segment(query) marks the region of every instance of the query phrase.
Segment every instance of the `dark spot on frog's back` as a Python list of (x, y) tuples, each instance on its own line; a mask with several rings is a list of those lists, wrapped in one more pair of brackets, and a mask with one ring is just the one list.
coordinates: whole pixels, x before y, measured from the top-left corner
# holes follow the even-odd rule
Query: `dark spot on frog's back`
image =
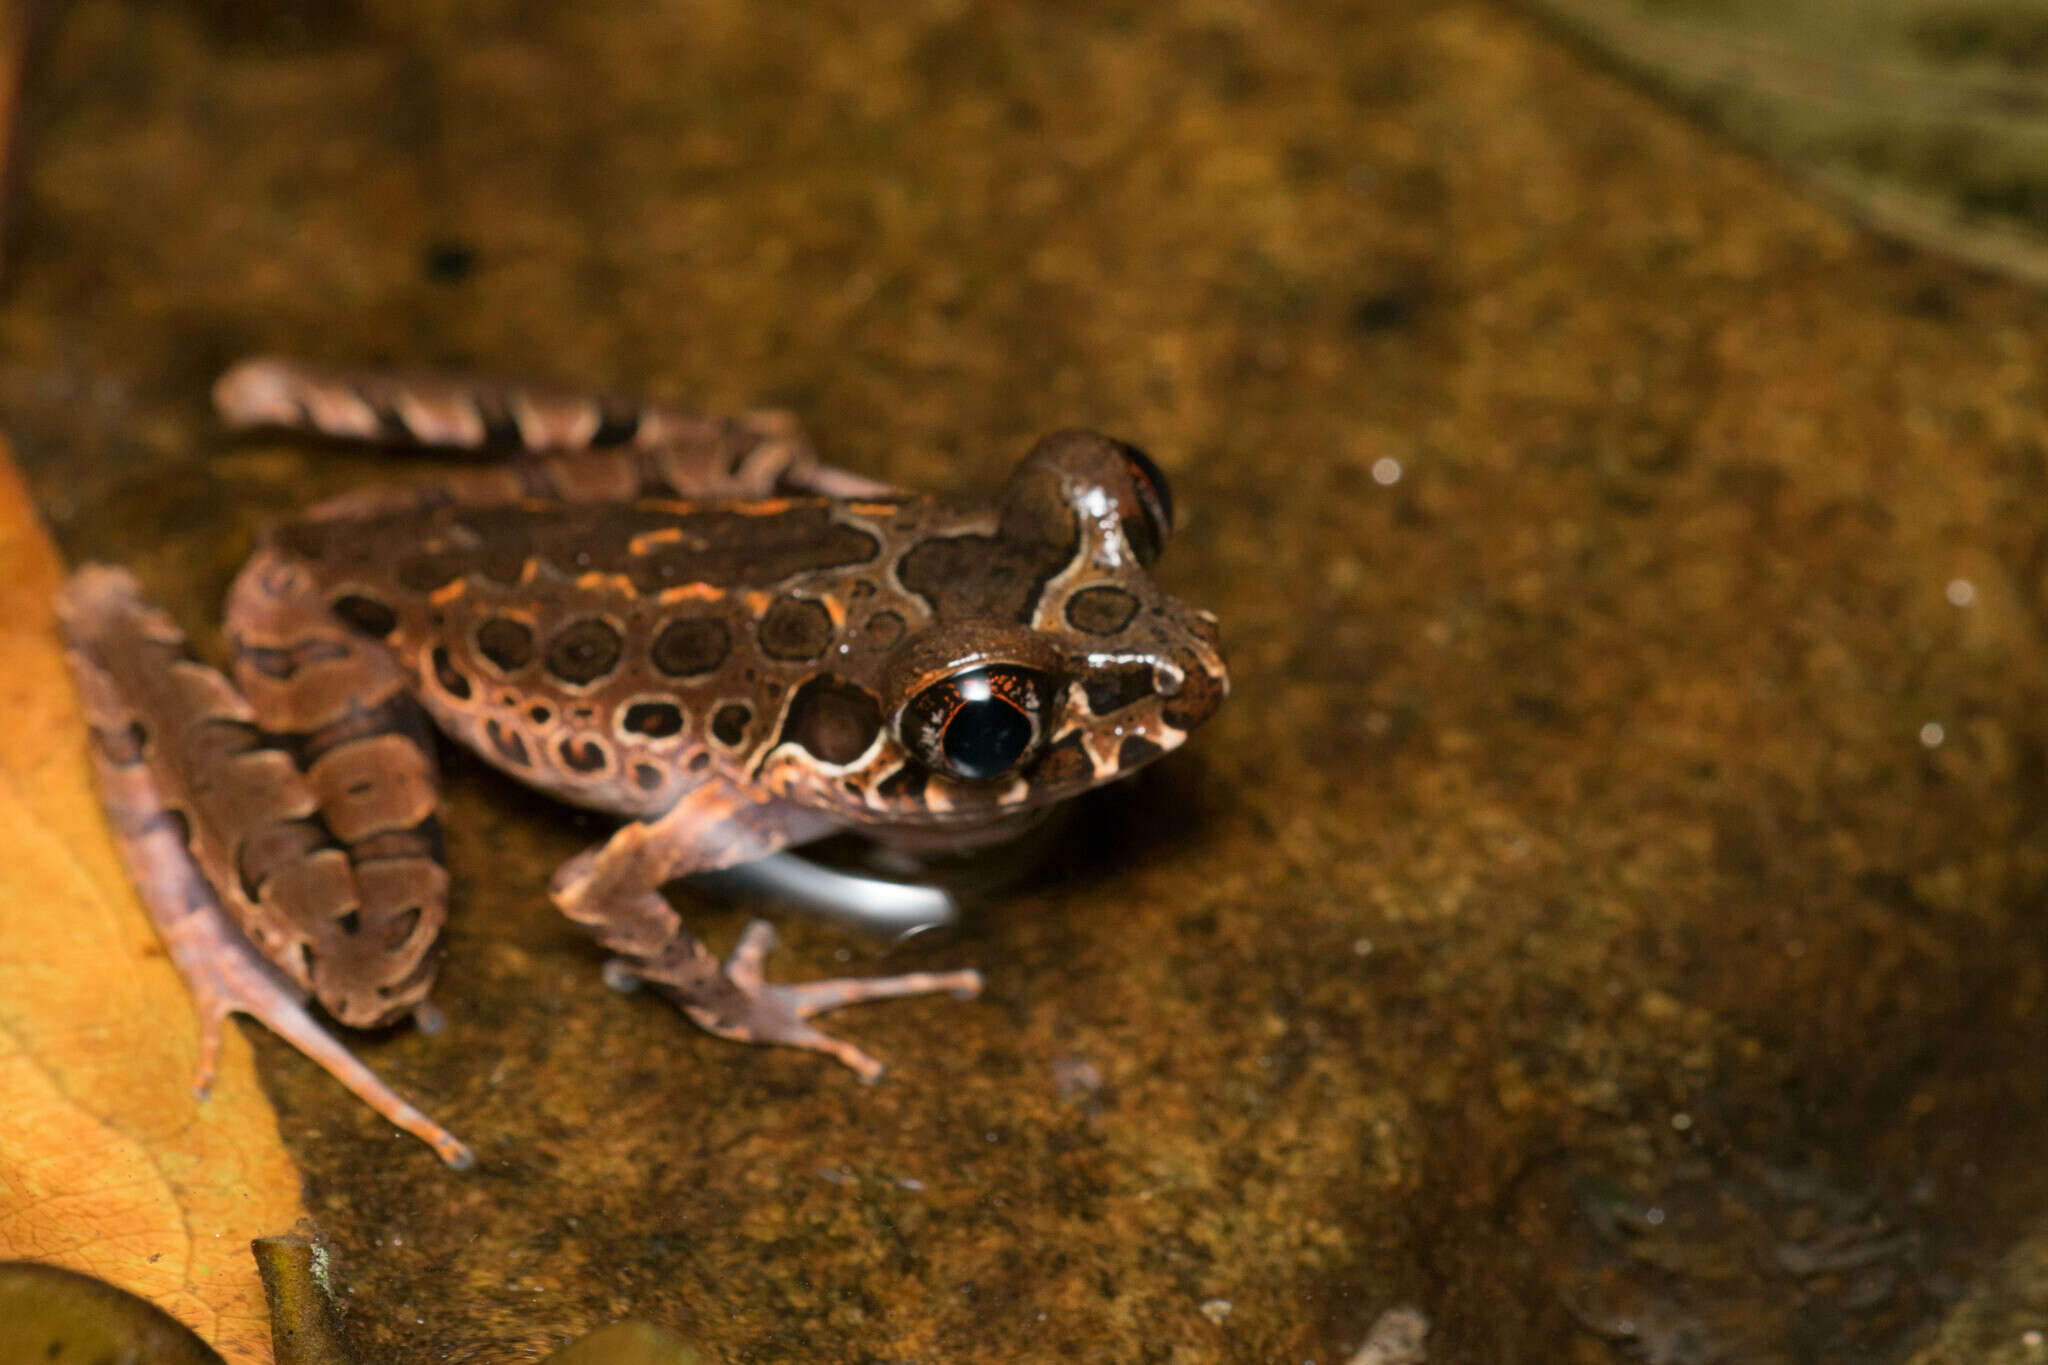
[(809, 661), (820, 657), (832, 641), (833, 627), (830, 614), (821, 603), (809, 599), (783, 598), (774, 603), (763, 617), (757, 630), (762, 651), (769, 657), (786, 661)]
[(585, 737), (570, 736), (565, 738), (558, 744), (558, 752), (564, 764), (569, 770), (581, 774), (589, 774), (601, 771), (608, 765), (608, 754), (603, 745), (596, 740)]
[(655, 668), (668, 676), (685, 677), (710, 672), (723, 664), (730, 650), (731, 640), (730, 631), (724, 621), (714, 618), (685, 618), (671, 622), (660, 631), (651, 648), (650, 657)]
[(549, 642), (545, 663), (548, 674), (565, 683), (578, 686), (588, 685), (608, 675), (618, 663), (623, 647), (623, 639), (618, 629), (606, 621), (593, 617), (570, 622), (558, 631)]
[(531, 766), (531, 759), (523, 738), (518, 732), (503, 725), (496, 719), (486, 721), (485, 729), (486, 737), (499, 758), (504, 762), (515, 767), (523, 768)]
[(667, 738), (680, 733), (685, 726), (685, 715), (679, 706), (669, 702), (652, 701), (634, 703), (627, 707), (621, 721), (622, 728), (628, 732), (652, 738)]
[(711, 730), (713, 737), (719, 742), (729, 747), (737, 746), (744, 740), (746, 729), (752, 719), (752, 709), (743, 703), (728, 703), (717, 710), (712, 719)]
[(863, 688), (828, 675), (806, 682), (792, 697), (781, 739), (796, 743), (826, 763), (849, 764), (868, 750), (883, 725), (879, 701)]
[(928, 539), (916, 545), (898, 561), (898, 577), (906, 588), (926, 599), (940, 620), (955, 620), (984, 617), (1030, 623), (1044, 585), (1072, 560), (1076, 542), (1071, 536), (1064, 544), (1042, 539), (1009, 540), (969, 534)]
[(534, 642), (532, 630), (524, 623), (503, 617), (490, 617), (483, 621), (476, 629), (476, 644), (478, 653), (502, 672), (511, 673), (525, 666), (532, 659)]
[(1114, 586), (1099, 586), (1086, 589), (1076, 594), (1068, 601), (1065, 613), (1068, 623), (1083, 633), (1100, 636), (1113, 635), (1123, 630), (1135, 615), (1139, 607), (1138, 601), (1132, 594)]
[(449, 652), (445, 646), (437, 646), (432, 650), (430, 658), (435, 680), (444, 691), (458, 700), (469, 700), (474, 693), (469, 678), (455, 667)]

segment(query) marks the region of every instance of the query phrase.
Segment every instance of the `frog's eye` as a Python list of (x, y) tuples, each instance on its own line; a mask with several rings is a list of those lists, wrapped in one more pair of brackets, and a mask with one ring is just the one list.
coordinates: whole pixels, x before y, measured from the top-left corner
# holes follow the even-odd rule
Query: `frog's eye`
[(1050, 725), (1057, 688), (1054, 678), (1036, 669), (1001, 663), (979, 665), (942, 678), (915, 694), (898, 718), (899, 739), (927, 766), (960, 779), (975, 781), (994, 779), (1012, 771), (1039, 749)]
[(1149, 566), (1159, 557), (1173, 530), (1173, 505), (1170, 487), (1163, 473), (1147, 453), (1136, 445), (1119, 442), (1139, 504), (1137, 516), (1125, 516), (1124, 531), (1141, 564)]

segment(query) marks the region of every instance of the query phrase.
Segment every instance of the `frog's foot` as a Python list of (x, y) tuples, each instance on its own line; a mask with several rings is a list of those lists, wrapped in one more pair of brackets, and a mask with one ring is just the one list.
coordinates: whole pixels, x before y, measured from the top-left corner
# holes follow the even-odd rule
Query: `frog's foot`
[(192, 993), (200, 1027), (199, 1058), (195, 1089), (202, 1098), (209, 1092), (216, 1073), (226, 1019), (233, 1013), (248, 1014), (314, 1062), (394, 1125), (428, 1143), (450, 1167), (462, 1171), (474, 1166), (474, 1155), (467, 1146), (397, 1093), (309, 1014), (293, 990), (219, 914), (200, 910), (159, 925), (159, 932)]
[(746, 927), (722, 971), (707, 976), (699, 972), (677, 973), (679, 979), (663, 981), (660, 967), (617, 962), (607, 965), (607, 980), (619, 986), (629, 977), (642, 977), (665, 987), (695, 1024), (718, 1037), (741, 1042), (787, 1046), (824, 1053), (840, 1061), (868, 1083), (880, 1079), (884, 1064), (858, 1047), (823, 1032), (808, 1021), (815, 1015), (847, 1005), (925, 994), (949, 993), (962, 1000), (977, 997), (984, 986), (979, 971), (921, 972), (866, 979), (843, 978), (800, 983), (776, 984), (763, 980), (762, 963), (775, 944), (775, 932), (767, 922), (755, 920)]

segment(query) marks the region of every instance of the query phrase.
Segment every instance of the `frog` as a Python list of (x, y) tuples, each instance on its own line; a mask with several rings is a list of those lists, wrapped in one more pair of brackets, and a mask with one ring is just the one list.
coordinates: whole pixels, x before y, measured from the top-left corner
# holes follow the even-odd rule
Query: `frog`
[(63, 585), (56, 612), (89, 731), (89, 753), (117, 848), (200, 1017), (197, 1091), (212, 1085), (227, 1017), (251, 1016), (458, 1169), (475, 1153), (363, 1063), (333, 1029), (439, 1024), (431, 999), (448, 903), (435, 732), (521, 784), (619, 824), (552, 874), (549, 898), (601, 948), (610, 985), (655, 987), (709, 1035), (823, 1053), (872, 1082), (883, 1063), (814, 1021), (851, 1004), (941, 993), (972, 999), (985, 983), (976, 969), (782, 983), (767, 979), (774, 928), (752, 918), (723, 960), (689, 929), (663, 887), (689, 875), (735, 869), (847, 831), (905, 853), (969, 852), (1015, 838), (1059, 806), (1177, 750), (1221, 703), (1230, 686), (1215, 616), (1165, 593), (1150, 574), (1174, 531), (1174, 498), (1160, 466), (1137, 445), (1078, 427), (1040, 437), (991, 496), (913, 493), (823, 461), (798, 418), (774, 408), (708, 417), (660, 403), (439, 373), (352, 371), (260, 355), (229, 367), (212, 391), (225, 424), (435, 453), (466, 462), (435, 477), (347, 490), (265, 529), (226, 594), (226, 672), (208, 664), (126, 568), (86, 563)]

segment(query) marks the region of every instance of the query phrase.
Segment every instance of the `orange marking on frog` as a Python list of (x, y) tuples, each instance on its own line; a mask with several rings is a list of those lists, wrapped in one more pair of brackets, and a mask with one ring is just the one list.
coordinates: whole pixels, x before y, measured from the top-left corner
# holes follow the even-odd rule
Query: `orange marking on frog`
[(635, 535), (628, 541), (628, 552), (636, 556), (646, 555), (661, 545), (681, 543), (684, 538), (682, 530), (676, 527), (666, 527)]
[(593, 570), (579, 575), (574, 582), (579, 589), (592, 592), (609, 590), (630, 599), (637, 598), (639, 594), (631, 579), (624, 574)]
[(691, 601), (716, 602), (726, 600), (726, 590), (711, 584), (700, 582), (688, 582), (664, 589), (656, 597), (657, 603), (664, 605)]

